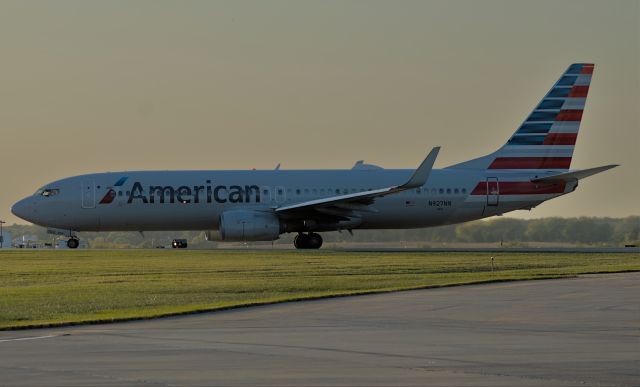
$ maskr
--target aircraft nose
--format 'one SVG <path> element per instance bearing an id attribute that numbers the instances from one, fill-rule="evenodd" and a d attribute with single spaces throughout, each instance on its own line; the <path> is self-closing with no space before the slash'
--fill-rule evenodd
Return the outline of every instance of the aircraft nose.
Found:
<path id="1" fill-rule="evenodd" d="M 25 198 L 15 203 L 11 208 L 11 212 L 16 216 L 24 220 L 30 221 L 33 214 L 33 206 L 31 202 L 30 198 Z"/>

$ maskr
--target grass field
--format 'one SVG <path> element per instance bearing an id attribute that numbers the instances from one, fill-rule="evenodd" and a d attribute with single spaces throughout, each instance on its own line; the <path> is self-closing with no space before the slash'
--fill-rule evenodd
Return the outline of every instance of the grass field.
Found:
<path id="1" fill-rule="evenodd" d="M 493 272 L 489 253 L 368 253 L 276 251 L 87 250 L 81 251 L 0 251 L 0 329 L 150 317 L 262 303 L 321 297 L 492 281 L 553 278 L 589 273 L 631 271 L 640 270 L 640 254 L 602 254 L 506 253 L 496 254 Z"/>

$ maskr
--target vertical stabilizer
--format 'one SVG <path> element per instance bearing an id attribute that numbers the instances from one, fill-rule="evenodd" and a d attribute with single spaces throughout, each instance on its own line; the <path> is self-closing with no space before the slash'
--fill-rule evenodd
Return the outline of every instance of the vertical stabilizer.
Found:
<path id="1" fill-rule="evenodd" d="M 569 67 L 503 147 L 489 155 L 451 166 L 450 168 L 517 170 L 527 169 L 564 170 L 569 169 L 594 68 L 594 64 L 584 63 L 575 63 Z"/>

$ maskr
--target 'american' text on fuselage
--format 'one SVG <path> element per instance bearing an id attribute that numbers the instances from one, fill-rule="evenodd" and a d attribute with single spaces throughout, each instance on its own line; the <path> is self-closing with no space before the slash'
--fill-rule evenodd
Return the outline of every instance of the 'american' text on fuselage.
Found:
<path id="1" fill-rule="evenodd" d="M 129 194 L 127 203 L 134 203 L 135 200 L 140 200 L 143 204 L 156 203 L 156 198 L 158 203 L 199 203 L 203 202 L 210 203 L 214 202 L 221 203 L 248 203 L 252 202 L 261 203 L 260 188 L 256 185 L 244 185 L 246 186 L 233 185 L 229 186 L 223 185 L 211 186 L 211 181 L 207 180 L 206 185 L 190 186 L 183 185 L 176 188 L 172 186 L 162 186 L 150 185 L 147 194 L 140 182 L 135 182 Z"/>

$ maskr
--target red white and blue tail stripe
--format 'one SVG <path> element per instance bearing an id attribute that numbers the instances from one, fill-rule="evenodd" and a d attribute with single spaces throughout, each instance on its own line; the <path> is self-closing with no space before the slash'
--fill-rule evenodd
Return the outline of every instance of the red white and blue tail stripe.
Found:
<path id="1" fill-rule="evenodd" d="M 594 64 L 578 63 L 570 66 L 504 146 L 490 155 L 456 165 L 452 168 L 477 168 L 497 170 L 529 170 L 533 169 L 556 170 L 568 170 L 570 165 L 594 68 Z"/>

